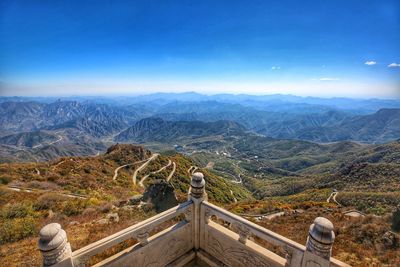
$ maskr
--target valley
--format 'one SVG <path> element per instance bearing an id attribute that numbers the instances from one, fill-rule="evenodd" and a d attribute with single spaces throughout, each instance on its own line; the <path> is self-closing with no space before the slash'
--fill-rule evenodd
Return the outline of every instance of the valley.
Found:
<path id="1" fill-rule="evenodd" d="M 78 248 L 151 216 L 186 200 L 192 173 L 199 171 L 204 174 L 209 201 L 303 244 L 305 231 L 316 216 L 328 217 L 336 226 L 337 244 L 333 256 L 356 267 L 371 264 L 394 264 L 400 261 L 400 241 L 393 239 L 389 245 L 384 237 L 396 229 L 396 211 L 400 203 L 400 117 L 398 101 L 354 101 L 350 103 L 361 106 L 357 111 L 326 103 L 321 99 L 314 99 L 312 103 L 298 103 L 308 99 L 278 99 L 256 100 L 242 96 L 218 96 L 208 97 L 190 94 L 155 95 L 116 102 L 98 103 L 94 100 L 71 99 L 44 102 L 26 101 L 11 102 L 1 97 L 0 166 L 0 255 L 9 255 L 1 259 L 14 264 L 37 265 L 39 255 L 29 256 L 35 245 L 35 235 L 41 226 L 53 221 L 59 222 L 73 235 L 70 239 L 74 248 Z M 22 249 L 15 249 L 18 243 Z M 348 216 L 355 213 L 358 217 Z"/>

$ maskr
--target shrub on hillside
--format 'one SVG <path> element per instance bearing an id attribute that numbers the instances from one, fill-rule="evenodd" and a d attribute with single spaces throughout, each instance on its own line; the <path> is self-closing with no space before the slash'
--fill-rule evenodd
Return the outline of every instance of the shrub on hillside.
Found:
<path id="1" fill-rule="evenodd" d="M 63 208 L 62 213 L 68 216 L 72 216 L 81 214 L 85 209 L 87 205 L 87 202 L 83 200 L 79 199 L 73 199 L 73 200 L 65 202 Z"/>
<path id="2" fill-rule="evenodd" d="M 16 203 L 14 204 L 9 204 L 5 205 L 1 211 L 1 217 L 6 220 L 7 219 L 19 218 L 23 218 L 29 215 L 33 215 L 32 205 L 24 203 Z"/>
<path id="3" fill-rule="evenodd" d="M 44 210 L 48 209 L 57 210 L 61 210 L 62 208 L 62 203 L 68 200 L 69 198 L 65 196 L 59 194 L 51 193 L 46 193 L 39 197 L 37 201 L 34 205 L 35 210 Z"/>
<path id="4" fill-rule="evenodd" d="M 12 177 L 7 175 L 1 175 L 0 178 L 0 184 L 4 184 L 5 185 L 12 181 Z"/>
<path id="5" fill-rule="evenodd" d="M 10 220 L 6 220 L 0 224 L 0 245 L 8 242 L 13 242 L 18 241 L 25 238 L 33 235 L 37 233 L 36 225 L 35 221 L 33 217 L 28 217 L 24 218 L 18 218 Z"/>

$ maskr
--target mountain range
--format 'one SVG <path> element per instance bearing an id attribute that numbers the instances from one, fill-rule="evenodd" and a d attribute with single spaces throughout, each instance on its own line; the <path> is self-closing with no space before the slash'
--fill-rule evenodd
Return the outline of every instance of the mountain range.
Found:
<path id="1" fill-rule="evenodd" d="M 191 175 L 195 170 L 204 173 L 208 200 L 242 216 L 253 216 L 254 221 L 271 229 L 281 227 L 280 234 L 296 236 L 299 229 L 306 230 L 314 218 L 323 215 L 329 217 L 339 229 L 338 248 L 345 252 L 341 257 L 347 261 L 356 252 L 363 259 L 376 254 L 376 263 L 388 263 L 388 258 L 399 254 L 399 247 L 388 246 L 382 241 L 388 232 L 395 229 L 389 222 L 400 202 L 400 102 L 396 100 L 319 99 L 277 95 L 271 96 L 220 95 L 206 96 L 193 93 L 179 94 L 158 94 L 136 97 L 94 98 L 90 97 L 58 99 L 44 98 L 0 98 L 0 245 L 9 247 L 9 251 L 18 251 L 11 256 L 21 263 L 16 254 L 29 258 L 36 243 L 37 227 L 53 219 L 62 221 L 76 237 L 87 236 L 86 224 L 96 231 L 88 233 L 92 242 L 144 219 L 187 199 Z M 119 216 L 119 221 L 101 226 L 97 224 L 112 212 Z M 349 219 L 345 212 L 356 209 L 362 213 L 375 215 Z M 263 216 L 272 213 L 284 214 L 270 221 Z M 20 253 L 16 248 L 25 247 L 27 252 Z M 305 231 L 300 238 L 307 236 Z"/>
<path id="2" fill-rule="evenodd" d="M 338 98 L 334 99 L 307 98 L 281 95 L 261 96 L 235 95 L 202 95 L 195 93 L 183 93 L 181 94 L 156 94 L 133 97 L 115 98 L 96 97 L 55 99 L 47 98 L 12 98 L 0 97 L 0 145 L 5 146 L 1 155 L 7 157 L 13 154 L 24 155 L 20 160 L 32 160 L 30 153 L 47 155 L 51 158 L 61 156 L 56 152 L 69 150 L 70 155 L 80 155 L 84 146 L 85 155 L 95 154 L 102 151 L 114 142 L 131 142 L 140 143 L 153 142 L 170 143 L 185 139 L 222 135 L 261 135 L 281 139 L 305 140 L 322 143 L 342 141 L 354 141 L 366 143 L 384 143 L 400 139 L 400 100 L 381 100 L 377 99 L 363 100 Z M 58 147 L 51 153 L 40 153 L 49 146 Z"/>

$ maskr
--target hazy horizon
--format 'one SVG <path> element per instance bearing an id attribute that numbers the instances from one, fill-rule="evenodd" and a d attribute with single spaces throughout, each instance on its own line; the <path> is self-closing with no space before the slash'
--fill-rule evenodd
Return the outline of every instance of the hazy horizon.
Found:
<path id="1" fill-rule="evenodd" d="M 338 96 L 329 96 L 307 95 L 302 95 L 286 93 L 270 93 L 272 94 L 244 92 L 242 93 L 216 92 L 214 93 L 212 92 L 186 91 L 177 92 L 169 91 L 155 91 L 153 92 L 145 92 L 123 93 L 105 93 L 101 94 L 97 93 L 67 94 L 30 94 L 20 95 L 12 94 L 8 95 L 4 94 L 1 94 L 0 97 L 13 98 L 108 98 L 131 97 L 136 97 L 153 95 L 162 94 L 173 94 L 177 95 L 192 94 L 197 94 L 212 97 L 212 96 L 225 95 L 239 96 L 262 97 L 276 96 L 289 97 L 309 98 L 332 99 L 341 99 L 366 100 L 371 100 L 375 99 L 384 100 L 400 100 L 400 96 L 394 97 L 360 97 Z"/>

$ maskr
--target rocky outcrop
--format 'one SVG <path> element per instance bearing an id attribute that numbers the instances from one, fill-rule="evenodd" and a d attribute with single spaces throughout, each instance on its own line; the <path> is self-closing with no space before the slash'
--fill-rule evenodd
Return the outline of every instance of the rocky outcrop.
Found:
<path id="1" fill-rule="evenodd" d="M 178 203 L 177 199 L 174 192 L 174 187 L 169 183 L 164 180 L 160 179 L 151 182 L 148 186 L 143 196 L 143 201 L 153 204 L 157 212 L 161 212 L 177 205 Z"/>

